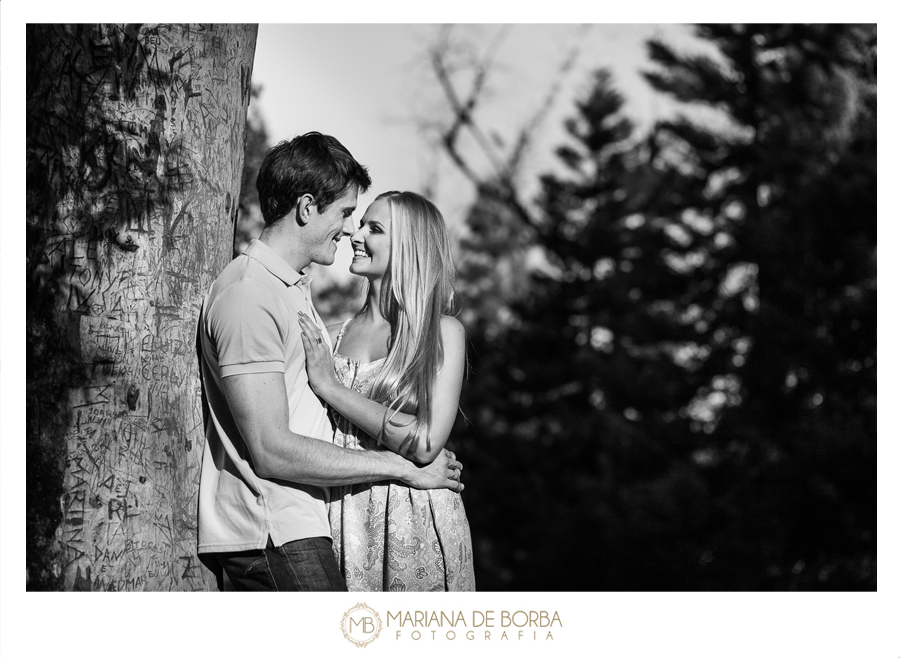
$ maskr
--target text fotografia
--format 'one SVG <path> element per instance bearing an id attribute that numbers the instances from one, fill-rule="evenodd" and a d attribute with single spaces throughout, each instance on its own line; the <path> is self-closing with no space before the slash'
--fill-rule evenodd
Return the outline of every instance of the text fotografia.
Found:
<path id="1" fill-rule="evenodd" d="M 487 640 L 553 640 L 553 629 L 563 628 L 558 612 L 540 611 L 507 611 L 472 611 L 467 615 L 462 612 L 424 611 L 387 612 L 387 627 L 395 639 L 430 640 L 444 639 Z"/>

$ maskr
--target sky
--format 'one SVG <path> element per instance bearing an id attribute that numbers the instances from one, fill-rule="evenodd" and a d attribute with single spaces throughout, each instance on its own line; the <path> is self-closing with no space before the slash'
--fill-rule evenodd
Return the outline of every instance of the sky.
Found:
<path id="1" fill-rule="evenodd" d="M 446 106 L 428 59 L 428 47 L 434 44 L 441 26 L 432 24 L 260 24 L 252 80 L 262 91 L 254 106 L 266 124 L 271 144 L 313 130 L 336 136 L 369 171 L 374 182 L 368 193 L 360 197 L 357 218 L 378 193 L 393 189 L 423 192 L 428 188 L 452 229 L 472 199 L 472 188 L 445 158 L 438 158 L 421 124 L 446 116 Z M 625 111 L 640 129 L 676 108 L 672 101 L 653 92 L 640 73 L 649 67 L 645 42 L 652 35 L 691 52 L 703 49 L 685 26 L 657 24 L 588 25 L 523 24 L 519 25 L 465 25 L 453 27 L 454 39 L 482 53 L 501 30 L 506 35 L 499 48 L 484 100 L 475 117 L 507 143 L 534 114 L 558 79 L 558 69 L 575 43 L 581 43 L 581 53 L 571 71 L 562 80 L 551 111 L 539 130 L 532 157 L 526 161 L 525 173 L 536 175 L 554 166 L 552 151 L 564 139 L 563 120 L 572 113 L 574 100 L 585 91 L 591 70 L 607 67 L 626 100 Z M 351 252 L 349 241 L 340 245 L 335 264 L 317 275 L 347 281 Z"/>

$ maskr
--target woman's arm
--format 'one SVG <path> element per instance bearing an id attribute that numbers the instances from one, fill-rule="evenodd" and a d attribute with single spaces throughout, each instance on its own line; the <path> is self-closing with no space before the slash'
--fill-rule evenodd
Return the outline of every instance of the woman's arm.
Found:
<path id="1" fill-rule="evenodd" d="M 448 438 L 456 417 L 465 368 L 465 333 L 462 324 L 454 318 L 446 316 L 441 321 L 444 359 L 435 380 L 432 395 L 430 446 L 420 441 L 411 452 L 399 449 L 411 430 L 414 414 L 397 412 L 387 424 L 380 442 L 393 451 L 415 462 L 429 464 L 442 450 Z M 300 324 L 303 329 L 303 343 L 306 350 L 307 370 L 311 386 L 329 405 L 371 436 L 376 437 L 381 433 L 385 417 L 391 413 L 387 406 L 373 401 L 341 385 L 334 373 L 332 358 L 323 345 L 310 341 L 308 336 L 315 336 L 317 330 L 308 318 L 300 317 Z"/>

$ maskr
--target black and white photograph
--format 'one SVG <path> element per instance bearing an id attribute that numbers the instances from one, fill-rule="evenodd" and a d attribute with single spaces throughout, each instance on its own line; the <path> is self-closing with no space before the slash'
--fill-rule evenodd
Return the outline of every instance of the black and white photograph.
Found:
<path id="1" fill-rule="evenodd" d="M 206 23 L 202 11 L 172 10 L 186 22 L 112 22 L 141 13 L 101 6 L 49 13 L 13 0 L 2 7 L 3 238 L 2 433 L 2 654 L 81 655 L 183 651 L 403 651 L 632 656 L 900 655 L 889 621 L 897 608 L 895 447 L 877 440 L 877 237 L 885 212 L 878 199 L 877 16 L 869 6 L 813 23 L 786 9 L 782 21 L 642 22 L 652 11 L 606 20 L 596 8 L 564 6 L 560 15 L 403 13 L 364 6 L 320 15 L 247 8 Z M 238 592 L 296 592 L 275 598 Z"/>

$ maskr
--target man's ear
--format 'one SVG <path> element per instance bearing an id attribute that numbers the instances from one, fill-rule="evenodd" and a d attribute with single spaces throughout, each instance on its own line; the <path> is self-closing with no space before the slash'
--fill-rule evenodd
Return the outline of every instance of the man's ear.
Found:
<path id="1" fill-rule="evenodd" d="M 308 223 L 313 208 L 316 204 L 315 199 L 309 194 L 303 194 L 298 199 L 296 205 L 295 218 L 297 225 L 303 227 Z"/>

